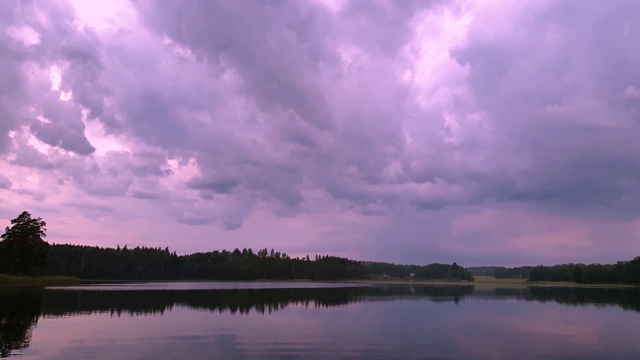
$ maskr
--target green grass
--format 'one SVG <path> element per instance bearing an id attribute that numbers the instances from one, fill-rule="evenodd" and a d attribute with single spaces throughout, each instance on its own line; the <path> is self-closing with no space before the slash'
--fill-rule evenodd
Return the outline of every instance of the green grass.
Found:
<path id="1" fill-rule="evenodd" d="M 25 286 L 53 286 L 74 285 L 79 283 L 80 279 L 74 277 L 64 276 L 20 276 L 0 274 L 0 287 Z"/>
<path id="2" fill-rule="evenodd" d="M 517 288 L 525 288 L 526 283 L 526 279 L 498 279 L 492 276 L 474 276 L 474 285 L 476 290 L 490 290 L 510 288 L 510 289 Z"/>

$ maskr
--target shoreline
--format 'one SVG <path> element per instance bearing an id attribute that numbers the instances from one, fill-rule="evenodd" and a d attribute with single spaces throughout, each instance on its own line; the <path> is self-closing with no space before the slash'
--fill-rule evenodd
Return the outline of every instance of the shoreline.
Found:
<path id="1" fill-rule="evenodd" d="M 493 287 L 497 288 L 504 287 L 512 288 L 517 287 L 561 287 L 584 288 L 640 288 L 640 285 L 630 284 L 586 284 L 570 282 L 530 282 L 524 279 L 498 279 L 485 277 L 481 277 L 478 281 L 459 281 L 437 280 L 407 280 L 403 279 L 375 280 L 362 280 L 344 281 L 347 282 L 352 282 L 369 284 L 390 285 L 396 284 L 401 285 L 436 285 L 459 286 L 473 285 L 477 287 Z"/>
<path id="2" fill-rule="evenodd" d="M 297 283 L 348 283 L 370 285 L 402 285 L 467 286 L 471 285 L 477 288 L 514 288 L 537 287 L 560 287 L 583 288 L 640 288 L 640 285 L 630 284 L 585 284 L 570 282 L 530 282 L 523 279 L 497 279 L 489 277 L 476 277 L 476 281 L 436 280 L 386 279 L 362 279 L 327 281 L 316 281 L 308 279 L 269 279 L 247 280 L 195 280 L 191 279 L 171 280 L 109 280 L 83 279 L 67 276 L 20 276 L 0 274 L 0 287 L 35 287 L 58 286 L 70 286 L 87 284 L 149 283 L 180 282 L 253 282 L 260 283 L 269 282 L 280 283 L 284 282 Z"/>

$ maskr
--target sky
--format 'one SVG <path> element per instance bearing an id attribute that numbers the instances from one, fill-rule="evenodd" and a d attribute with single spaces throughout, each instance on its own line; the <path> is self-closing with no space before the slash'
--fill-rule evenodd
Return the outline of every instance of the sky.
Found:
<path id="1" fill-rule="evenodd" d="M 146 0 L 130 1 L 0 1 L 0 226 L 5 226 L 23 210 L 47 221 L 47 242 L 115 247 L 119 245 L 166 247 L 181 254 L 234 248 L 273 249 L 295 256 L 330 254 L 356 259 L 418 264 L 457 262 L 462 265 L 523 265 L 630 260 L 640 254 L 640 2 L 633 0 L 412 1 L 338 0 L 278 1 Z"/>

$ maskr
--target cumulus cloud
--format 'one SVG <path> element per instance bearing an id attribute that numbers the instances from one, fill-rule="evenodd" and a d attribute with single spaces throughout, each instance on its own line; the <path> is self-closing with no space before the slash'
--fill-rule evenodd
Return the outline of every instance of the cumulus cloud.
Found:
<path id="1" fill-rule="evenodd" d="M 101 218 L 129 206 L 141 221 L 193 225 L 251 232 L 265 213 L 292 227 L 287 218 L 302 222 L 326 247 L 365 259 L 393 253 L 396 260 L 432 253 L 435 259 L 464 254 L 469 261 L 496 260 L 524 251 L 523 244 L 534 244 L 541 259 L 555 248 L 543 239 L 547 233 L 561 244 L 561 233 L 579 243 L 598 243 L 598 229 L 572 233 L 569 228 L 597 217 L 626 228 L 639 215 L 640 169 L 638 74 L 639 3 L 632 1 L 604 2 L 526 1 L 503 4 L 462 1 L 350 2 L 241 2 L 199 1 L 115 2 L 97 12 L 76 2 L 2 2 L 0 66 L 0 151 L 5 159 L 0 165 L 22 193 L 47 184 L 36 201 L 64 204 L 71 210 L 93 209 L 91 213 Z M 513 230 L 507 239 L 499 231 L 501 225 L 543 213 L 566 220 L 551 231 Z M 486 230 L 460 230 L 460 220 L 486 213 L 490 208 L 497 224 L 485 223 Z M 348 215 L 360 224 L 336 230 L 328 223 Z M 81 195 L 111 206 L 81 205 L 68 197 Z M 565 255 L 592 259 L 593 248 L 583 245 L 582 253 Z M 476 249 L 476 241 L 494 252 L 464 252 L 463 248 Z M 260 234 L 243 243 L 262 247 Z M 294 242 L 285 246 L 301 251 L 305 248 Z M 323 246 L 310 240 L 308 250 Z"/>

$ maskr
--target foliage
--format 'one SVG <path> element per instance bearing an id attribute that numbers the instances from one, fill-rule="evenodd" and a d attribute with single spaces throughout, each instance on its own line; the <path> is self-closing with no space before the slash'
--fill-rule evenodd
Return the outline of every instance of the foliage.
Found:
<path id="1" fill-rule="evenodd" d="M 276 279 L 340 280 L 365 279 L 370 275 L 381 276 L 384 272 L 396 278 L 415 276 L 411 278 L 432 280 L 439 279 L 473 280 L 471 273 L 455 263 L 451 265 L 435 264 L 422 266 L 364 262 L 360 262 L 334 256 L 321 256 L 297 258 L 273 250 L 261 249 L 257 253 L 250 249 L 236 249 L 230 252 L 226 250 L 184 255 L 178 255 L 168 249 L 138 247 L 131 249 L 127 247 L 107 248 L 71 245 L 52 245 L 49 260 L 53 274 L 74 276 L 85 279 L 142 280 L 176 280 L 180 279 L 203 280 L 243 280 Z"/>
<path id="2" fill-rule="evenodd" d="M 503 279 L 507 278 L 516 279 L 527 279 L 534 282 L 546 281 L 549 282 L 572 282 L 588 284 L 640 284 L 640 257 L 636 257 L 633 261 L 621 261 L 614 264 L 573 264 L 573 263 L 548 266 L 539 265 L 534 267 L 526 266 L 510 268 L 502 267 L 477 267 L 468 269 L 475 275 L 492 275 L 498 279 Z"/>
<path id="3" fill-rule="evenodd" d="M 179 279 L 206 280 L 238 280 L 283 279 L 336 280 L 361 279 L 366 277 L 365 268 L 359 262 L 333 256 L 316 256 L 315 261 L 305 258 L 292 258 L 285 254 L 271 250 L 263 249 L 255 253 L 251 249 L 235 250 L 231 252 L 225 250 L 177 256 L 168 249 L 141 247 L 130 249 L 125 246 L 117 249 L 72 245 L 53 245 L 49 256 L 52 273 L 63 275 L 75 276 L 86 279 L 156 280 L 175 280 Z"/>
<path id="4" fill-rule="evenodd" d="M 640 257 L 636 257 L 633 261 L 621 261 L 614 264 L 565 264 L 550 266 L 544 266 L 540 265 L 532 268 L 529 279 L 531 281 L 561 281 L 591 284 L 614 284 L 618 283 L 625 284 L 640 284 Z"/>
<path id="5" fill-rule="evenodd" d="M 12 227 L 6 227 L 5 232 L 1 237 L 0 246 L 0 272 L 11 274 L 38 275 L 47 273 L 47 262 L 48 258 L 49 244 L 42 239 L 46 236 L 46 223 L 40 218 L 32 218 L 30 213 L 24 211 L 15 219 L 11 220 Z"/>
<path id="6" fill-rule="evenodd" d="M 501 266 L 489 266 L 473 267 L 468 269 L 475 275 L 493 276 L 497 279 L 526 279 L 530 281 L 575 282 L 581 284 L 640 284 L 640 257 L 630 261 L 620 261 L 614 264 L 564 264 L 549 266 L 537 265 L 539 266 L 524 266 L 509 268 Z"/>
<path id="7" fill-rule="evenodd" d="M 640 257 L 630 261 L 620 261 L 615 264 L 562 264 L 550 266 L 523 266 L 510 268 L 499 266 L 491 266 L 473 267 L 468 269 L 475 275 L 489 276 L 493 275 L 497 279 L 526 279 L 530 281 L 575 282 L 581 284 L 640 284 Z"/>
<path id="8" fill-rule="evenodd" d="M 524 266 L 520 267 L 516 267 L 512 268 L 501 267 L 494 269 L 494 276 L 498 279 L 528 279 L 530 275 L 531 269 L 534 267 L 530 266 Z"/>
<path id="9" fill-rule="evenodd" d="M 462 280 L 473 281 L 473 275 L 467 270 L 454 262 L 452 265 L 442 264 L 431 264 L 422 266 L 416 265 L 399 265 L 381 262 L 362 262 L 366 267 L 368 274 L 380 277 L 403 278 L 409 278 L 417 280 Z"/>
<path id="10" fill-rule="evenodd" d="M 509 268 L 501 266 L 483 266 L 481 267 L 470 267 L 469 270 L 473 275 L 486 276 L 492 276 L 498 279 L 528 279 L 532 268 L 532 266 L 526 266 Z"/>
<path id="11" fill-rule="evenodd" d="M 134 280 L 169 280 L 178 279 L 180 267 L 178 263 L 178 256 L 174 253 L 170 253 L 168 249 L 144 248 L 136 248 L 129 250 L 126 246 L 122 248 L 105 248 L 89 246 L 67 245 L 59 245 L 55 244 L 50 247 L 49 261 L 52 274 L 73 276 L 85 279 L 111 279 Z"/>

